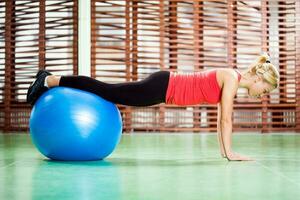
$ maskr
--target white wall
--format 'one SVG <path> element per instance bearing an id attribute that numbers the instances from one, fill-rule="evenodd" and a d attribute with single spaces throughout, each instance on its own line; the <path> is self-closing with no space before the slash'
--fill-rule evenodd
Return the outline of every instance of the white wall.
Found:
<path id="1" fill-rule="evenodd" d="M 78 29 L 78 67 L 78 71 L 79 75 L 91 76 L 91 13 L 91 0 L 79 0 L 78 11 L 78 22 L 79 20 Z"/>

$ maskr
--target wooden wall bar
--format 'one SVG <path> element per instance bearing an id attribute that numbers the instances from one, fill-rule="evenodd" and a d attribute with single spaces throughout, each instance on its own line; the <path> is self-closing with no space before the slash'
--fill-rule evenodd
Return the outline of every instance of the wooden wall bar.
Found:
<path id="1" fill-rule="evenodd" d="M 271 55 L 271 62 L 280 68 L 281 80 L 279 89 L 259 100 L 248 98 L 245 90 L 239 90 L 236 97 L 233 118 L 235 131 L 256 131 L 264 133 L 276 131 L 292 131 L 299 130 L 299 83 L 299 48 L 299 22 L 299 15 L 296 11 L 299 4 L 297 0 L 279 1 L 259 0 L 229 1 L 219 0 L 215 1 L 209 0 L 204 1 L 194 0 L 138 0 L 119 1 L 115 0 L 92 0 L 96 14 L 94 20 L 99 21 L 92 31 L 96 38 L 97 43 L 94 47 L 95 71 L 97 72 L 94 78 L 110 82 L 134 81 L 143 79 L 153 72 L 160 70 L 180 71 L 184 72 L 199 71 L 205 69 L 227 67 L 245 70 L 263 50 Z M 216 105 L 199 105 L 183 107 L 160 104 L 162 105 L 140 108 L 120 106 L 123 116 L 125 131 L 186 131 L 199 132 L 216 131 L 217 112 Z"/>
<path id="2" fill-rule="evenodd" d="M 267 0 L 261 0 L 261 42 L 262 50 L 265 52 L 269 52 L 268 31 L 268 26 L 269 22 L 268 17 L 268 4 Z M 268 132 L 267 122 L 268 118 L 268 104 L 270 103 L 268 100 L 267 96 L 264 96 L 262 99 L 262 126 L 261 130 L 263 133 Z"/>
<path id="3" fill-rule="evenodd" d="M 2 102 L 4 101 L 5 86 L 5 73 L 6 65 L 9 65 L 8 60 L 9 62 L 9 59 L 5 59 L 6 57 L 6 50 L 9 48 L 6 46 L 10 44 L 6 44 L 5 35 L 7 27 L 6 26 L 6 16 L 9 17 L 6 14 L 6 9 L 4 0 L 0 1 L 0 85 L 1 83 L 0 92 L 0 102 Z M 4 109 L 5 107 L 3 102 L 2 104 L 0 104 L 0 129 L 3 130 L 5 125 L 5 120 Z"/>
<path id="4" fill-rule="evenodd" d="M 28 131 L 28 124 L 31 108 L 26 102 L 26 93 L 30 83 L 34 80 L 34 77 L 38 69 L 47 69 L 53 73 L 61 75 L 66 74 L 77 74 L 78 69 L 77 62 L 77 38 L 78 11 L 77 0 L 0 0 L 0 92 L 0 129 L 5 132 L 18 131 Z"/>
<path id="5" fill-rule="evenodd" d="M 3 101 L 3 106 L 4 104 L 3 110 L 4 122 L 3 127 L 2 127 L 4 131 L 7 131 L 9 127 L 11 127 L 12 101 L 14 94 L 14 82 L 15 78 L 12 76 L 16 74 L 14 73 L 15 63 L 15 44 L 16 44 L 15 40 L 16 36 L 15 31 L 15 2 L 13 1 L 7 1 L 7 6 L 5 10 L 5 22 L 4 26 L 5 30 L 4 36 L 5 34 L 5 60 L 4 81 L 3 88 L 4 86 Z"/>
<path id="6" fill-rule="evenodd" d="M 296 88 L 296 127 L 296 131 L 299 132 L 300 132 L 300 91 L 300 1 L 296 1 L 295 6 L 296 20 L 295 18 L 296 23 L 295 27 L 296 37 L 296 52 L 295 59 L 296 57 L 295 66 L 295 76 L 296 82 L 295 80 Z"/>
<path id="7" fill-rule="evenodd" d="M 300 83 L 300 6 L 298 0 L 245 0 L 241 1 L 231 0 L 127 0 L 91 0 L 92 55 L 91 66 L 92 77 L 111 83 L 140 80 L 159 70 L 189 72 L 222 67 L 246 69 L 263 50 L 269 52 L 272 63 L 279 67 L 281 76 L 280 88 L 260 100 L 248 98 L 245 90 L 239 90 L 236 96 L 233 118 L 234 122 L 234 131 L 256 131 L 264 133 L 276 131 L 300 131 Z M 16 0 L 12 1 L 0 0 L 0 129 L 6 131 L 21 131 L 28 130 L 28 122 L 30 107 L 25 101 L 27 88 L 33 80 L 37 69 L 45 68 L 58 75 L 78 74 L 78 35 L 78 0 Z M 119 106 L 122 113 L 125 132 L 137 131 L 204 132 L 216 132 L 217 112 L 216 105 L 175 106 L 162 104 L 155 106 L 142 108 Z"/>

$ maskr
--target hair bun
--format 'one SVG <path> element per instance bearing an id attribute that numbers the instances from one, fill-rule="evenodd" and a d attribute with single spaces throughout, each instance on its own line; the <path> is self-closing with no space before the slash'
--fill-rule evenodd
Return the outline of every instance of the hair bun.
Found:
<path id="1" fill-rule="evenodd" d="M 269 55 L 265 53 L 265 54 L 260 55 L 257 59 L 256 62 L 251 65 L 248 70 L 248 73 L 250 73 L 250 75 L 254 75 L 263 76 L 264 80 L 265 80 L 269 83 L 275 88 L 277 88 L 279 85 L 279 80 L 280 76 L 279 71 L 270 61 Z"/>
<path id="2" fill-rule="evenodd" d="M 264 53 L 260 55 L 257 60 L 258 63 L 265 63 L 270 60 L 270 58 L 268 54 L 266 53 Z"/>

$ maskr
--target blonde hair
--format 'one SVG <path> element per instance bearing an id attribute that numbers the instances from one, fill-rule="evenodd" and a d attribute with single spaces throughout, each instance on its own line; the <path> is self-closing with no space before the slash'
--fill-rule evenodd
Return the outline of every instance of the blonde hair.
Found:
<path id="1" fill-rule="evenodd" d="M 273 86 L 274 86 L 274 89 L 278 87 L 279 83 L 279 72 L 277 68 L 270 62 L 269 57 L 267 54 L 264 54 L 260 55 L 254 64 L 252 64 L 248 70 L 248 73 L 249 71 L 251 75 L 255 75 L 262 76 L 265 81 L 266 81 Z"/>

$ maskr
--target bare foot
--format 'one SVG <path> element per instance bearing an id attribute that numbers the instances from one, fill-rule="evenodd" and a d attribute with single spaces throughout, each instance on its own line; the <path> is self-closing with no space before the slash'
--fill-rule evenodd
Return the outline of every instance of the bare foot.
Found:
<path id="1" fill-rule="evenodd" d="M 51 75 L 47 77 L 47 83 L 49 88 L 57 86 L 59 86 L 59 82 L 61 77 L 59 76 Z"/>

